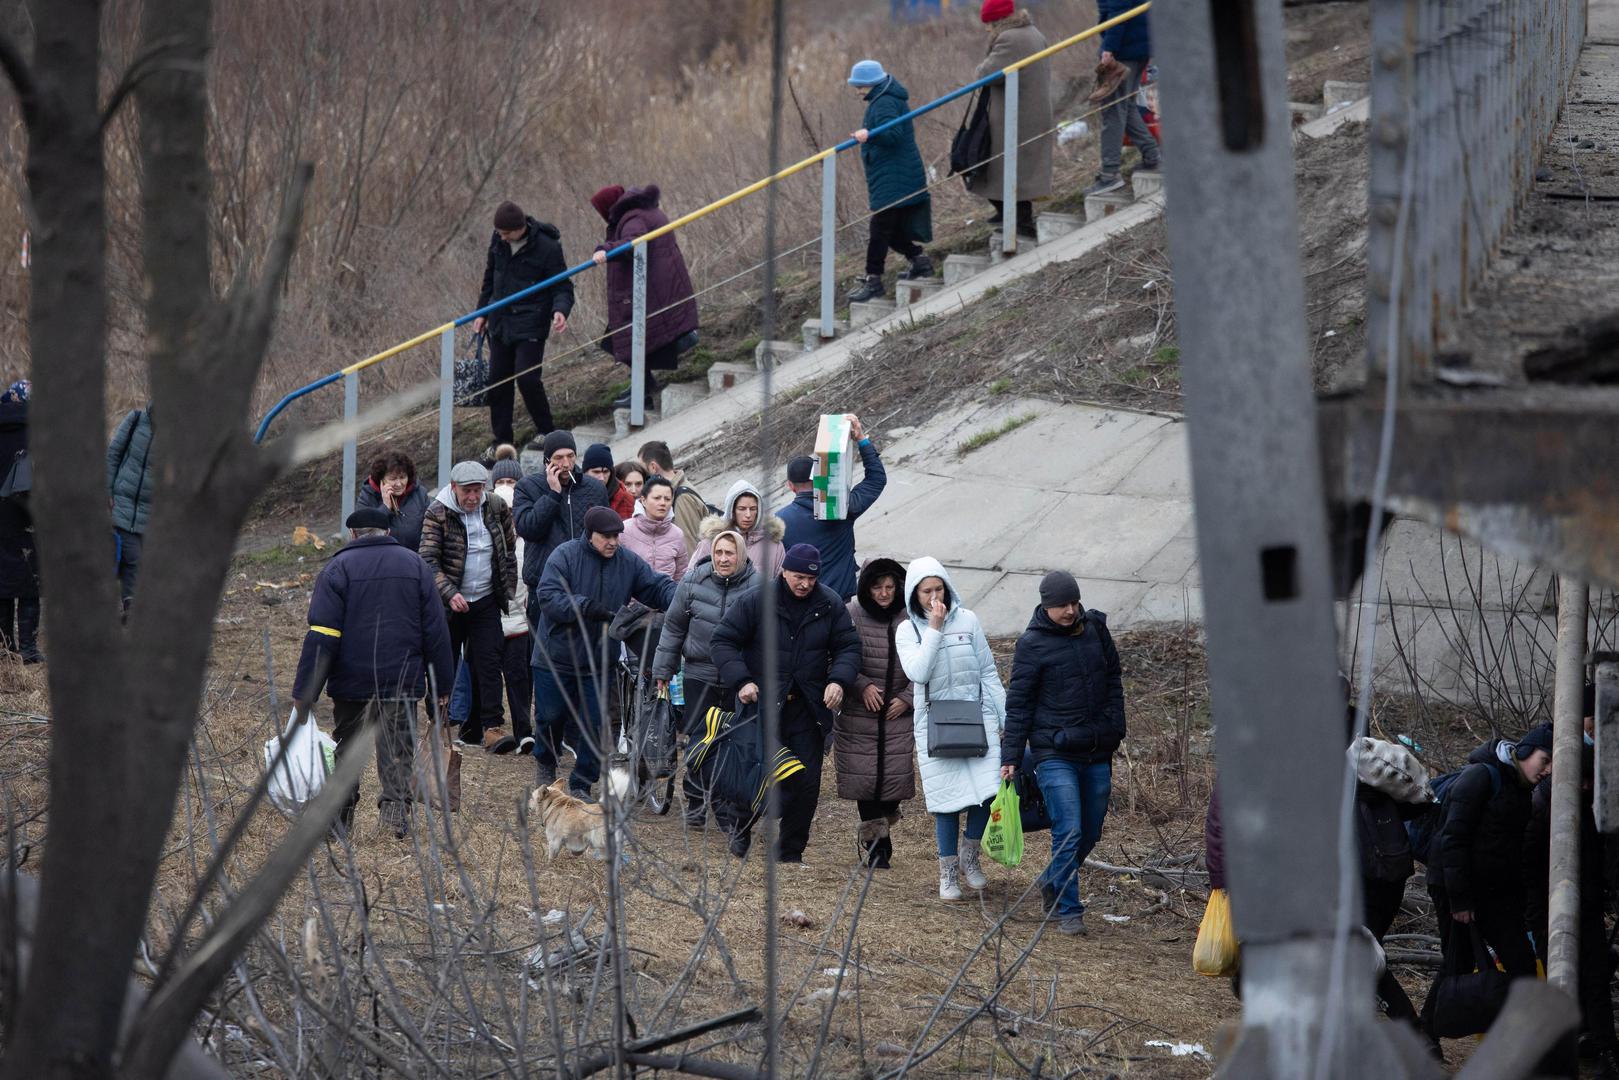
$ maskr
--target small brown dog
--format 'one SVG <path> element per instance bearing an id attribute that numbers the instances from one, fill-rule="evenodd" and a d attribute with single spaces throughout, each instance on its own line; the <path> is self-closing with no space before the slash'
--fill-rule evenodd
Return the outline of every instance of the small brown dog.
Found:
<path id="1" fill-rule="evenodd" d="M 538 819 L 545 834 L 548 858 L 554 859 L 564 847 L 577 856 L 587 851 L 596 859 L 606 859 L 606 830 L 602 807 L 579 799 L 567 791 L 567 777 L 561 777 L 551 785 L 534 789 L 529 802 L 530 817 Z"/>

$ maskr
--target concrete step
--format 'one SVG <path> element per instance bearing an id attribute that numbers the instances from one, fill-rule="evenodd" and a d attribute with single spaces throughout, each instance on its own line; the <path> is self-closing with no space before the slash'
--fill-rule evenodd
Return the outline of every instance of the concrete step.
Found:
<path id="1" fill-rule="evenodd" d="M 1002 234 L 999 229 L 991 232 L 988 248 L 991 265 L 1000 263 L 1010 256 L 1002 250 Z M 1019 237 L 1017 241 L 1017 251 L 1013 254 L 1023 254 L 1033 250 L 1038 246 L 1038 241 L 1027 237 Z"/>
<path id="2" fill-rule="evenodd" d="M 897 307 L 895 301 L 883 300 L 874 300 L 862 302 L 852 302 L 849 306 L 849 324 L 851 328 L 860 328 L 893 314 Z"/>
<path id="3" fill-rule="evenodd" d="M 1164 187 L 1164 179 L 1162 171 L 1138 171 L 1131 176 L 1130 187 L 1134 197 L 1132 201 L 1163 192 Z"/>
<path id="4" fill-rule="evenodd" d="M 1317 119 L 1325 112 L 1325 105 L 1306 102 L 1288 102 L 1293 124 L 1296 125 Z"/>
<path id="5" fill-rule="evenodd" d="M 627 407 L 613 410 L 614 435 L 615 440 L 620 440 L 628 437 L 632 430 L 640 430 L 640 428 L 632 428 L 630 424 L 630 411 Z M 645 421 L 643 427 L 649 427 L 658 423 L 662 418 L 662 412 L 650 410 L 644 413 Z"/>
<path id="6" fill-rule="evenodd" d="M 718 393 L 751 380 L 756 377 L 760 369 L 756 366 L 721 361 L 713 363 L 708 371 L 708 385 L 711 393 Z M 795 343 L 785 342 L 775 342 L 770 344 L 791 346 L 791 353 L 777 352 L 778 364 L 793 356 L 802 355 L 802 351 Z"/>
<path id="7" fill-rule="evenodd" d="M 910 304 L 919 302 L 937 293 L 944 285 L 943 279 L 934 277 L 920 279 L 909 279 L 901 278 L 896 284 L 896 305 L 900 308 L 908 307 Z"/>
<path id="8" fill-rule="evenodd" d="M 672 416 L 706 399 L 710 392 L 706 382 L 691 381 L 670 384 L 664 387 L 660 396 L 660 413 L 665 416 Z"/>
<path id="9" fill-rule="evenodd" d="M 943 282 L 946 287 L 957 285 L 968 278 L 989 268 L 991 259 L 986 255 L 953 254 L 946 257 L 944 264 Z"/>
<path id="10" fill-rule="evenodd" d="M 808 346 L 790 341 L 773 340 L 759 342 L 754 352 L 755 371 L 764 370 L 768 362 L 777 367 L 803 353 Z"/>
<path id="11" fill-rule="evenodd" d="M 1035 216 L 1039 244 L 1045 244 L 1083 227 L 1084 219 L 1077 215 L 1052 212 L 1046 212 Z"/>
<path id="12" fill-rule="evenodd" d="M 833 339 L 821 336 L 821 321 L 817 318 L 804 321 L 802 325 L 802 339 L 804 351 L 812 351 Z M 848 333 L 851 327 L 847 320 L 834 320 L 834 337 L 841 337 Z"/>
<path id="13" fill-rule="evenodd" d="M 1323 87 L 1323 102 L 1325 111 L 1330 111 L 1335 107 L 1348 104 L 1368 96 L 1370 92 L 1369 84 L 1362 82 L 1354 82 L 1327 80 Z"/>
<path id="14" fill-rule="evenodd" d="M 1127 186 L 1126 188 L 1100 195 L 1087 196 L 1084 201 L 1086 223 L 1096 222 L 1124 207 L 1129 205 L 1135 200 Z"/>

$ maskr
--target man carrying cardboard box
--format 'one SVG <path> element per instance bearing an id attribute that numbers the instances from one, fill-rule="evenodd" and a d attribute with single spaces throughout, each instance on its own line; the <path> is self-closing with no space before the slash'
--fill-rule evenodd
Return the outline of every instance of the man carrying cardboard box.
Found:
<path id="1" fill-rule="evenodd" d="M 857 415 L 840 414 L 857 446 L 864 474 L 859 484 L 850 486 L 839 518 L 820 521 L 816 506 L 815 477 L 818 458 L 807 455 L 791 459 L 787 469 L 787 488 L 794 493 L 793 501 L 776 513 L 787 529 L 782 542 L 789 548 L 798 544 L 810 544 L 821 553 L 820 581 L 846 601 L 855 593 L 857 577 L 855 554 L 854 521 L 874 504 L 886 485 L 886 474 L 878 453 Z M 842 446 L 827 446 L 821 450 L 841 452 Z M 841 458 L 836 464 L 840 470 L 851 466 Z M 832 463 L 823 459 L 823 475 Z"/>

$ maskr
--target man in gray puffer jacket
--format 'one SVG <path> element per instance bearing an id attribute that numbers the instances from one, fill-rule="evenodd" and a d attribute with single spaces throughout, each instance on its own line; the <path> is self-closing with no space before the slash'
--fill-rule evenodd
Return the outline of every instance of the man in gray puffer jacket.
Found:
<path id="1" fill-rule="evenodd" d="M 106 456 L 108 491 L 118 549 L 117 569 L 123 605 L 126 610 L 131 603 L 144 533 L 149 513 L 153 479 L 150 466 L 150 456 L 153 431 L 152 408 L 150 403 L 143 409 L 131 410 L 124 418 L 110 441 Z"/>
<path id="2" fill-rule="evenodd" d="M 706 713 L 712 705 L 727 711 L 734 708 L 734 697 L 721 681 L 710 655 L 710 639 L 734 602 L 757 586 L 761 577 L 747 558 L 746 540 L 735 530 L 724 530 L 713 536 L 711 555 L 686 573 L 678 587 L 665 618 L 651 674 L 663 690 L 684 661 L 684 728 L 691 739 L 700 735 Z M 707 793 L 688 776 L 684 783 L 686 825 L 698 828 L 706 825 Z M 713 801 L 716 817 L 729 830 L 733 816 L 723 802 Z"/>

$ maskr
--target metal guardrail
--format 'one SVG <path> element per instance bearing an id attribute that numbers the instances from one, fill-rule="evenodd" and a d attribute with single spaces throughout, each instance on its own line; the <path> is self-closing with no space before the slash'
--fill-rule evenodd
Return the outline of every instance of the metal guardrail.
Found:
<path id="1" fill-rule="evenodd" d="M 1498 245 L 1523 194 L 1530 189 L 1539 153 L 1551 134 L 1577 66 L 1586 18 L 1585 0 L 1374 0 L 1372 27 L 1371 138 L 1369 184 L 1367 336 L 1372 374 L 1400 373 L 1403 381 L 1426 381 L 1436 351 L 1457 322 L 1473 285 Z M 1390 329 L 1400 353 L 1389 356 Z"/>
<path id="2" fill-rule="evenodd" d="M 837 155 L 860 144 L 851 137 L 606 252 L 609 260 L 629 254 L 634 258 L 630 422 L 637 427 L 644 423 L 645 380 L 646 270 L 647 247 L 651 242 L 816 165 L 822 164 L 822 227 L 819 318 L 821 338 L 826 341 L 835 335 L 836 173 Z M 351 424 L 358 414 L 359 372 L 436 338 L 440 338 L 440 385 L 438 451 L 438 485 L 449 482 L 453 433 L 455 330 L 512 303 L 578 275 L 596 265 L 593 258 L 516 293 L 468 313 L 287 393 L 266 413 L 255 432 L 255 441 L 262 441 L 276 417 L 295 401 L 340 380 L 344 381 L 344 421 Z M 957 88 L 869 131 L 870 136 L 880 134 L 935 110 L 985 86 L 1004 80 L 1006 84 L 1003 147 L 1018 147 L 1018 77 L 1021 70 L 1094 37 L 1151 9 L 1149 0 L 999 70 Z M 342 518 L 352 511 L 356 495 L 357 441 L 352 432 L 343 449 Z M 1006 208 L 1016 208 L 1017 153 L 1004 153 L 1002 202 Z M 1002 228 L 1003 252 L 1014 255 L 1019 247 L 1016 228 Z"/>

